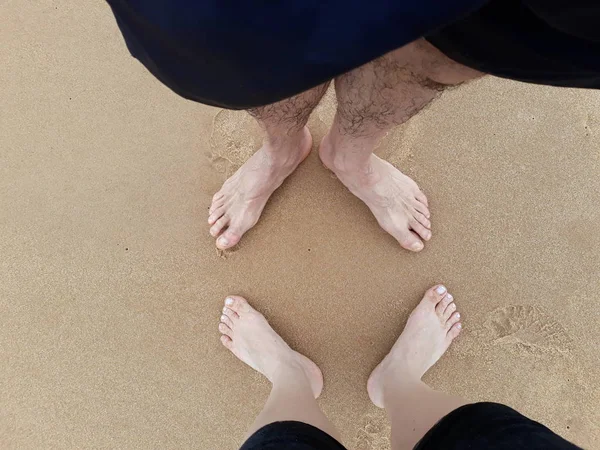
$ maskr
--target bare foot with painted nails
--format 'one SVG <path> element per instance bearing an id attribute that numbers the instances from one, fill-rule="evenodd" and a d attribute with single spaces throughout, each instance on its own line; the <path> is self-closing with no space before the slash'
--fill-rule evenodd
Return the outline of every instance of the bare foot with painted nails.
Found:
<path id="1" fill-rule="evenodd" d="M 418 383 L 426 372 L 435 364 L 446 351 L 452 342 L 459 334 L 462 328 L 460 317 L 452 296 L 442 285 L 429 289 L 419 304 L 412 312 L 402 333 L 388 354 L 372 373 L 368 381 L 367 387 L 370 398 L 374 404 L 380 408 L 384 407 L 384 394 L 386 387 L 392 385 Z"/>
<path id="2" fill-rule="evenodd" d="M 219 249 L 226 249 L 235 246 L 244 234 L 257 223 L 268 200 L 273 193 L 309 154 L 312 146 L 312 139 L 309 130 L 305 127 L 298 132 L 291 135 L 282 137 L 273 142 L 267 142 L 233 175 L 225 182 L 220 191 L 215 194 L 210 208 L 208 221 L 211 235 L 217 238 L 216 244 Z"/>
<path id="3" fill-rule="evenodd" d="M 319 150 L 321 159 L 326 166 L 335 173 L 338 178 L 350 191 L 364 202 L 369 208 L 382 228 L 390 234 L 406 249 L 417 252 L 424 248 L 423 240 L 428 241 L 432 237 L 430 217 L 427 198 L 412 179 L 405 175 L 391 164 L 375 155 L 371 155 L 365 160 L 356 160 L 351 152 L 343 148 L 343 144 L 336 146 L 331 142 L 331 138 L 328 134 L 323 140 Z"/>
<path id="4" fill-rule="evenodd" d="M 264 316 L 251 307 L 243 297 L 231 296 L 226 299 L 218 328 L 222 335 L 221 342 L 227 348 L 239 359 L 262 374 L 273 383 L 278 379 L 297 379 L 292 375 L 299 375 L 305 377 L 311 387 L 315 398 L 319 396 L 323 387 L 323 379 L 321 371 L 316 364 L 306 357 L 291 349 L 285 342 L 271 327 Z"/>

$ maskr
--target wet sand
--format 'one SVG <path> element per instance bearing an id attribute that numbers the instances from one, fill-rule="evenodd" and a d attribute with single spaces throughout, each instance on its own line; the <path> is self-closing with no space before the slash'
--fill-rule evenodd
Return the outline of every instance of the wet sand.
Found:
<path id="1" fill-rule="evenodd" d="M 70 5 L 43 0 L 35 3 L 3 2 L 4 25 L 0 30 L 0 88 L 3 110 L 0 116 L 0 311 L 1 385 L 0 440 L 2 448 L 237 448 L 268 393 L 268 383 L 221 347 L 217 325 L 223 298 L 231 292 L 247 296 L 289 343 L 319 364 L 325 374 L 325 390 L 320 403 L 351 449 L 389 449 L 389 428 L 384 413 L 370 404 L 365 388 L 368 375 L 393 342 L 426 288 L 442 281 L 452 290 L 463 314 L 464 332 L 426 379 L 433 387 L 471 399 L 503 402 L 544 423 L 581 446 L 592 448 L 600 441 L 599 357 L 600 221 L 600 92 L 542 87 L 489 78 L 446 92 L 438 102 L 387 136 L 377 152 L 411 175 L 425 190 L 432 206 L 434 238 L 419 256 L 406 252 L 381 230 L 367 208 L 332 176 L 313 153 L 272 198 L 259 223 L 233 252 L 217 253 L 206 222 L 210 199 L 226 177 L 249 156 L 260 140 L 257 129 L 243 112 L 222 111 L 179 99 L 129 56 L 106 4 L 88 1 Z M 335 103 L 330 94 L 309 120 L 317 144 L 332 120 Z"/>

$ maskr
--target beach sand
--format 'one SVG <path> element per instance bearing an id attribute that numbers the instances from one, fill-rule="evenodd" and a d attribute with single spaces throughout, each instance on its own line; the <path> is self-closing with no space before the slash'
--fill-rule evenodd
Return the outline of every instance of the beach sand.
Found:
<path id="1" fill-rule="evenodd" d="M 245 113 L 220 110 L 182 100 L 153 78 L 127 51 L 108 7 L 101 2 L 2 2 L 0 86 L 2 109 L 0 116 L 0 350 L 0 445 L 4 448 L 159 448 L 236 449 L 269 393 L 269 383 L 221 347 L 217 325 L 225 295 L 244 294 L 290 344 L 322 367 L 326 388 L 319 402 L 351 450 L 389 449 L 389 426 L 384 414 L 370 403 L 365 388 L 369 373 L 388 350 L 427 287 L 442 281 L 453 293 L 464 317 L 464 333 L 424 379 L 435 388 L 473 400 L 490 400 L 509 404 L 583 447 L 592 448 L 600 443 L 600 327 L 600 92 L 533 86 L 490 77 L 444 93 L 437 102 L 386 137 L 377 152 L 411 175 L 427 193 L 432 209 L 434 237 L 421 254 L 410 254 L 380 229 L 368 209 L 323 167 L 314 152 L 273 196 L 257 225 L 233 252 L 217 252 L 206 222 L 211 196 L 261 142 L 256 127 Z M 331 92 L 309 120 L 316 147 L 331 121 L 336 104 Z"/>

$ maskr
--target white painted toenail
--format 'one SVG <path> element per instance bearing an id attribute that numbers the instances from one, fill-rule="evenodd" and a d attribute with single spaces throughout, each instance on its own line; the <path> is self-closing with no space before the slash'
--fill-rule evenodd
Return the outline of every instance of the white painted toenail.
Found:
<path id="1" fill-rule="evenodd" d="M 456 318 L 460 318 L 460 313 L 457 313 L 456 316 Z"/>
<path id="2" fill-rule="evenodd" d="M 453 300 L 453 296 L 450 294 L 448 294 L 448 298 L 451 302 Z"/>
<path id="3" fill-rule="evenodd" d="M 222 246 L 226 246 L 230 243 L 229 242 L 225 237 L 221 237 L 218 239 L 218 243 Z"/>
<path id="4" fill-rule="evenodd" d="M 225 306 L 222 311 L 224 313 L 228 312 L 227 311 L 227 309 Z"/>
<path id="5" fill-rule="evenodd" d="M 439 286 L 436 288 L 436 292 L 441 295 L 445 293 L 446 292 L 446 288 L 443 286 Z"/>
<path id="6" fill-rule="evenodd" d="M 227 298 L 225 302 L 227 304 L 225 305 L 232 306 L 234 302 L 235 301 L 231 298 Z"/>
<path id="7" fill-rule="evenodd" d="M 459 323 L 457 326 L 458 329 L 462 329 L 462 324 Z"/>
<path id="8" fill-rule="evenodd" d="M 421 250 L 423 248 L 423 244 L 420 242 L 415 242 L 412 246 L 411 248 L 414 250 Z"/>

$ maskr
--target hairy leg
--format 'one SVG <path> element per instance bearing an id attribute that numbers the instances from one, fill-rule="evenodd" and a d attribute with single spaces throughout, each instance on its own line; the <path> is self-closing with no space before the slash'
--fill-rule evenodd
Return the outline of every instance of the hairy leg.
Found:
<path id="1" fill-rule="evenodd" d="M 444 286 L 436 286 L 429 290 L 409 318 L 404 330 L 389 353 L 371 374 L 367 386 L 370 398 L 376 406 L 386 409 L 392 426 L 392 447 L 396 450 L 411 450 L 423 436 L 442 418 L 455 409 L 468 403 L 464 400 L 434 390 L 421 381 L 422 376 L 438 361 L 461 331 L 460 317 L 453 299 Z"/>
<path id="2" fill-rule="evenodd" d="M 265 318 L 253 308 L 242 297 L 230 296 L 226 300 L 219 328 L 223 345 L 242 361 L 261 373 L 271 381 L 272 389 L 266 404 L 249 431 L 249 436 L 264 426 L 277 421 L 295 421 L 307 423 L 339 439 L 339 434 L 320 409 L 315 399 L 320 395 L 323 385 L 323 379 L 320 369 L 309 359 L 291 349 L 271 327 Z"/>
<path id="3" fill-rule="evenodd" d="M 415 182 L 390 164 L 374 155 L 373 151 L 380 140 L 391 128 L 405 122 L 439 95 L 447 87 L 478 77 L 482 74 L 452 61 L 424 40 L 418 40 L 335 79 L 338 106 L 334 122 L 330 131 L 321 144 L 320 155 L 325 165 L 330 168 L 350 191 L 366 203 L 381 226 L 395 238 L 404 248 L 418 252 L 424 248 L 423 240 L 429 240 L 432 236 L 428 201 Z"/>
<path id="4" fill-rule="evenodd" d="M 311 112 L 317 105 L 326 91 L 327 83 L 288 99 L 269 105 L 247 111 L 258 121 L 264 132 L 263 146 L 232 176 L 224 184 L 214 197 L 210 208 L 208 221 L 211 235 L 217 238 L 217 248 L 226 249 L 235 246 L 239 241 L 244 233 L 256 224 L 270 196 L 308 155 L 312 146 L 312 137 L 305 126 Z"/>

